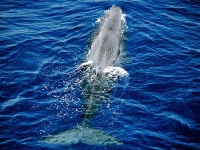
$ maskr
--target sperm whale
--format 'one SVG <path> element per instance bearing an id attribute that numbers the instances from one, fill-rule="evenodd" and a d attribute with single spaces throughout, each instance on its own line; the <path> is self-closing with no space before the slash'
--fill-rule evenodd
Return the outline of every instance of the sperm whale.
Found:
<path id="1" fill-rule="evenodd" d="M 116 6 L 112 6 L 108 11 L 108 15 L 100 28 L 100 31 L 94 39 L 87 55 L 87 62 L 79 66 L 77 70 L 82 73 L 80 86 L 82 90 L 82 94 L 85 100 L 84 105 L 84 116 L 82 124 L 79 127 L 61 132 L 57 134 L 44 137 L 41 141 L 46 143 L 53 144 L 65 144 L 69 145 L 74 144 L 81 142 L 90 145 L 118 145 L 122 143 L 118 138 L 109 134 L 104 131 L 95 129 L 89 127 L 89 120 L 94 116 L 96 111 L 101 103 L 103 97 L 109 97 L 109 92 L 113 87 L 114 83 L 121 81 L 125 81 L 129 74 L 122 68 L 118 67 L 114 67 L 114 64 L 117 59 L 120 52 L 119 47 L 119 40 L 122 28 L 122 12 L 121 8 Z"/>

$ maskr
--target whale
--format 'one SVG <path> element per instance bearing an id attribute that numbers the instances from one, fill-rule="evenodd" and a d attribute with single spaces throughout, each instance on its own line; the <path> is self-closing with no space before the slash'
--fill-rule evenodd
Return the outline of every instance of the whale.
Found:
<path id="1" fill-rule="evenodd" d="M 93 128 L 89 126 L 90 119 L 99 114 L 96 113 L 101 104 L 103 99 L 104 100 L 109 96 L 110 92 L 116 84 L 121 83 L 121 85 L 127 85 L 128 81 L 128 72 L 119 66 L 115 66 L 115 63 L 118 59 L 120 52 L 119 45 L 120 37 L 122 33 L 123 20 L 122 13 L 122 9 L 117 6 L 112 6 L 108 11 L 102 25 L 99 28 L 99 32 L 93 40 L 93 41 L 86 57 L 86 62 L 82 64 L 76 69 L 76 73 L 80 73 L 80 85 L 84 99 L 83 121 L 80 126 L 70 129 L 51 135 L 42 138 L 40 141 L 45 143 L 52 144 L 72 145 L 81 142 L 88 145 L 121 145 L 122 141 L 117 137 L 105 131 Z"/>

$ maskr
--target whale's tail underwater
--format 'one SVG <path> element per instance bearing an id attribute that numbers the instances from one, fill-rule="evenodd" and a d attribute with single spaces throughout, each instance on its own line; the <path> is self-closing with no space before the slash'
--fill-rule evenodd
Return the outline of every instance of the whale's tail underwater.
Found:
<path id="1" fill-rule="evenodd" d="M 51 144 L 65 144 L 67 145 L 76 144 L 80 142 L 90 145 L 119 145 L 121 144 L 120 140 L 114 137 L 103 131 L 86 127 L 79 127 L 59 133 L 55 135 L 50 136 L 43 139 L 42 138 L 42 142 L 43 142 Z"/>
<path id="2" fill-rule="evenodd" d="M 81 79 L 84 81 L 81 86 L 84 92 L 83 93 L 85 101 L 84 119 L 82 125 L 73 129 L 68 130 L 52 135 L 43 138 L 41 141 L 50 144 L 64 144 L 68 145 L 75 144 L 81 142 L 90 145 L 119 145 L 123 143 L 119 139 L 104 131 L 91 128 L 88 125 L 89 119 L 93 117 L 102 100 L 102 96 L 108 96 L 109 92 L 113 87 L 117 83 L 122 82 L 126 83 L 128 74 L 123 68 L 113 66 L 116 61 L 120 52 L 119 47 L 119 39 L 122 33 L 123 17 L 121 7 L 113 6 L 108 10 L 108 14 L 103 23 L 98 34 L 94 39 L 91 46 L 87 56 L 87 62 L 82 64 L 77 70 L 78 70 L 83 74 Z"/>

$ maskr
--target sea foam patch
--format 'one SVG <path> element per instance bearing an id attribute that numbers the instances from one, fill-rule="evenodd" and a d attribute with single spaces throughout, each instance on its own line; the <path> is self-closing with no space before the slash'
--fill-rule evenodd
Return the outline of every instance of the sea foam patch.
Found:
<path id="1" fill-rule="evenodd" d="M 110 76 L 116 75 L 122 77 L 128 77 L 129 75 L 127 71 L 122 68 L 118 67 L 109 66 L 107 67 L 103 70 L 104 75 L 105 74 L 108 74 Z"/>

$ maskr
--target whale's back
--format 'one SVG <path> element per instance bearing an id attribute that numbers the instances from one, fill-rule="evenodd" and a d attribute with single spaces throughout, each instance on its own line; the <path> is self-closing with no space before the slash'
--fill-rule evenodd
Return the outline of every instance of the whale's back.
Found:
<path id="1" fill-rule="evenodd" d="M 119 39 L 121 31 L 122 26 L 121 21 L 122 15 L 122 11 L 120 7 L 115 7 L 114 5 L 109 11 L 109 15 L 106 19 L 106 20 L 102 26 L 100 31 L 98 35 L 94 40 L 92 43 L 91 48 L 88 55 L 88 60 L 92 61 L 93 66 L 99 71 L 103 70 L 104 69 L 108 66 L 112 66 L 114 62 L 117 58 L 119 53 Z"/>

